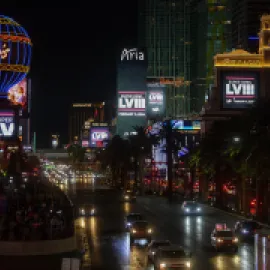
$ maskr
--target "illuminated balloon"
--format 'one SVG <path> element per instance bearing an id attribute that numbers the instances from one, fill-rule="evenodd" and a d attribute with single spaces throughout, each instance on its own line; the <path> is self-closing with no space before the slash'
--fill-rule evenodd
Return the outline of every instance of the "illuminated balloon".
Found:
<path id="1" fill-rule="evenodd" d="M 29 36 L 25 29 L 12 19 L 8 17 L 0 15 L 0 95 L 7 95 L 8 90 L 14 85 L 18 83 L 23 80 L 29 71 L 31 58 L 32 44 Z"/>

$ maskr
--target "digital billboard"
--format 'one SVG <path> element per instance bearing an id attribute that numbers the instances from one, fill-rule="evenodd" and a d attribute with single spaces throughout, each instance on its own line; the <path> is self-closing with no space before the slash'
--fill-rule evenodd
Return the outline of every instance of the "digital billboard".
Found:
<path id="1" fill-rule="evenodd" d="M 165 85 L 163 85 L 159 83 L 151 83 L 147 84 L 147 116 L 149 119 L 153 118 L 151 119 L 161 118 L 165 116 L 165 106 L 166 102 L 165 97 Z"/>
<path id="2" fill-rule="evenodd" d="M 12 137 L 16 135 L 15 122 L 15 115 L 14 111 L 10 110 L 0 110 L 0 137 L 9 138 L 7 137 Z"/>
<path id="3" fill-rule="evenodd" d="M 196 130 L 200 131 L 201 127 L 201 122 L 197 120 L 171 120 L 172 129 L 175 130 L 191 131 Z"/>
<path id="4" fill-rule="evenodd" d="M 223 109 L 243 109 L 251 107 L 256 101 L 258 96 L 259 90 L 259 72 L 251 72 L 247 71 L 243 72 L 235 71 L 231 72 L 222 72 L 221 77 L 222 104 Z"/>
<path id="5" fill-rule="evenodd" d="M 143 48 L 129 47 L 124 47 L 119 53 L 117 64 L 117 114 L 116 133 L 121 136 L 128 136 L 134 134 L 135 130 L 134 129 L 135 126 L 146 126 L 146 105 L 147 101 L 146 98 L 147 87 L 146 83 L 147 67 L 148 63 L 147 62 L 146 52 Z"/>
<path id="6" fill-rule="evenodd" d="M 19 105 L 21 109 L 20 115 L 23 116 L 28 116 L 29 96 L 29 94 L 27 80 L 26 78 L 22 80 L 22 81 L 15 85 L 11 87 L 8 91 L 8 101 L 9 99 L 11 103 L 15 105 Z"/>
<path id="7" fill-rule="evenodd" d="M 146 114 L 146 105 L 145 92 L 137 91 L 119 91 L 118 94 L 118 116 L 133 116 L 138 117 L 147 115 Z"/>
<path id="8" fill-rule="evenodd" d="M 90 130 L 90 147 L 96 147 L 101 148 L 105 147 L 108 142 L 110 136 L 109 129 L 108 127 L 92 127 Z"/>

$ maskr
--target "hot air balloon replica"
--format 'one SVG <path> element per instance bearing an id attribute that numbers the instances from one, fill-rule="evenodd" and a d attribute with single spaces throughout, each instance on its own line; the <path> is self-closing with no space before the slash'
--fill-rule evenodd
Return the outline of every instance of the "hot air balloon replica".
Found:
<path id="1" fill-rule="evenodd" d="M 14 86 L 23 81 L 29 71 L 31 58 L 32 46 L 31 40 L 28 34 L 24 28 L 14 20 L 11 18 L 6 16 L 0 15 L 0 149 L 4 149 L 5 157 L 7 154 L 6 147 L 12 148 L 13 146 L 19 148 L 21 147 L 19 141 L 18 135 L 19 125 L 19 106 L 10 101 L 8 97 L 9 90 Z"/>

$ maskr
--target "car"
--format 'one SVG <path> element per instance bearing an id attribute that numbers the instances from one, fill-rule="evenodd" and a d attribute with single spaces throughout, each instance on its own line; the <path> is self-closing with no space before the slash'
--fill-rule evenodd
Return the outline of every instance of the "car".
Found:
<path id="1" fill-rule="evenodd" d="M 154 260 L 154 268 L 155 270 L 176 269 L 191 269 L 192 267 L 192 260 L 191 253 L 187 252 L 183 247 L 174 245 L 170 245 L 172 246 L 159 247 L 156 253 Z"/>
<path id="2" fill-rule="evenodd" d="M 181 207 L 183 212 L 186 214 L 201 214 L 202 210 L 200 205 L 196 202 L 194 201 L 184 201 Z"/>
<path id="3" fill-rule="evenodd" d="M 92 216 L 96 215 L 96 210 L 94 206 L 90 205 L 86 205 L 79 208 L 79 216 Z"/>
<path id="4" fill-rule="evenodd" d="M 147 221 L 142 220 L 140 221 L 135 221 L 130 228 L 130 245 L 135 244 L 133 243 L 137 240 L 143 239 L 146 239 L 148 243 L 151 242 L 152 238 L 153 229 L 150 226 Z"/>
<path id="5" fill-rule="evenodd" d="M 126 229 L 129 229 L 135 221 L 137 221 L 144 220 L 143 216 L 139 213 L 131 213 L 127 215 L 125 219 L 125 225 Z"/>
<path id="6" fill-rule="evenodd" d="M 211 236 L 211 244 L 213 248 L 217 251 L 221 250 L 222 249 L 228 248 L 233 249 L 236 253 L 238 250 L 238 245 L 239 241 L 234 232 L 234 231 L 227 227 L 228 226 L 224 223 L 222 224 L 216 224 L 215 229 L 212 231 Z"/>
<path id="7" fill-rule="evenodd" d="M 244 220 L 236 222 L 234 229 L 235 234 L 242 240 L 252 240 L 254 237 L 257 231 L 263 228 L 258 222 L 251 220 Z"/>
<path id="8" fill-rule="evenodd" d="M 147 251 L 148 255 L 148 261 L 152 261 L 153 263 L 155 255 L 159 247 L 169 246 L 172 245 L 170 241 L 168 240 L 152 240 L 150 244 L 149 243 Z"/>
<path id="9" fill-rule="evenodd" d="M 128 190 L 124 192 L 123 196 L 123 200 L 126 202 L 135 202 L 136 200 L 136 195 L 130 190 Z"/>

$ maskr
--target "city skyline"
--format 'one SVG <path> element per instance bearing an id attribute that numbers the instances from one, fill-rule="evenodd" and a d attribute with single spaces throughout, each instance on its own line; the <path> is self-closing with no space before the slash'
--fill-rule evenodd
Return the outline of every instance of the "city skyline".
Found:
<path id="1" fill-rule="evenodd" d="M 31 6 L 22 8 L 5 5 L 1 10 L 1 13 L 12 18 L 25 27 L 33 41 L 33 54 L 30 72 L 28 76 L 32 79 L 32 132 L 37 132 L 37 144 L 41 147 L 48 147 L 50 143 L 50 134 L 56 132 L 60 134 L 60 143 L 68 143 L 68 113 L 70 105 L 75 102 L 85 102 L 102 101 L 115 98 L 116 55 L 117 49 L 129 43 L 133 44 L 136 40 L 136 10 L 126 14 L 123 0 L 107 5 L 108 9 L 104 11 L 102 5 L 97 3 L 92 3 L 92 9 L 103 11 L 98 24 L 95 16 L 89 17 L 88 11 L 81 5 L 74 8 L 36 8 Z"/>

